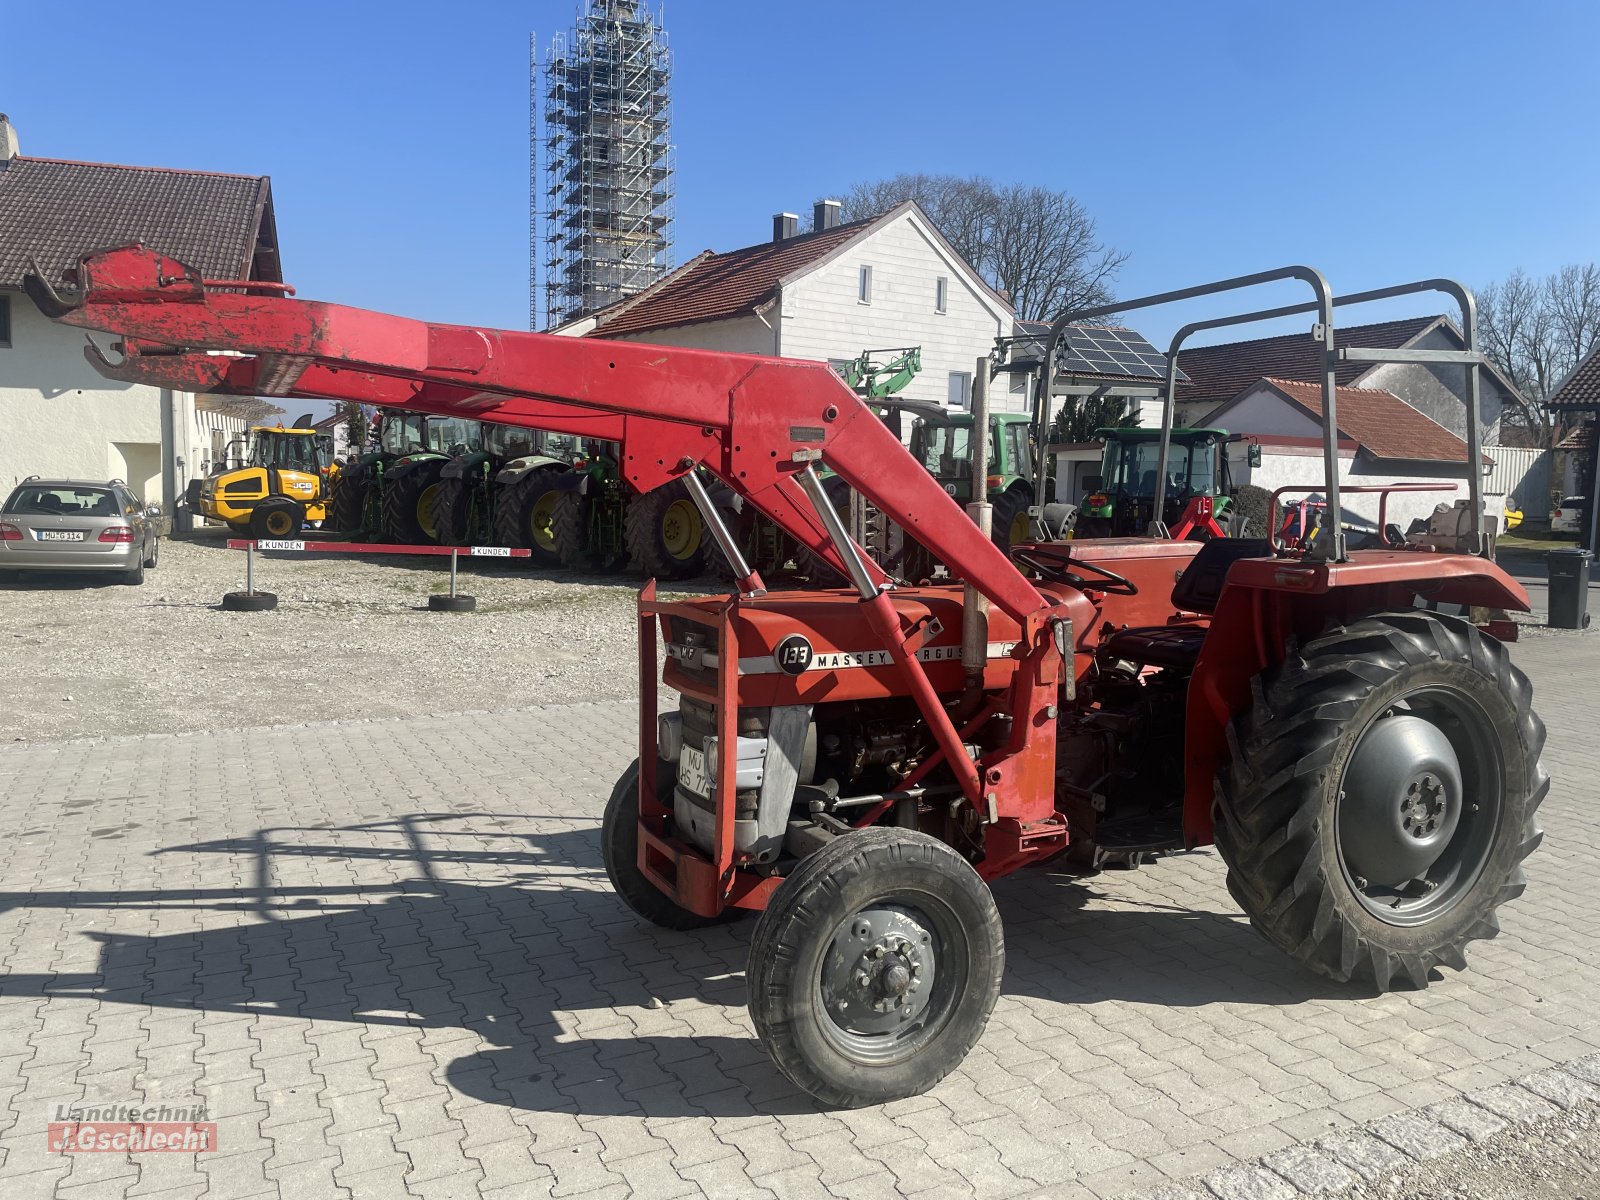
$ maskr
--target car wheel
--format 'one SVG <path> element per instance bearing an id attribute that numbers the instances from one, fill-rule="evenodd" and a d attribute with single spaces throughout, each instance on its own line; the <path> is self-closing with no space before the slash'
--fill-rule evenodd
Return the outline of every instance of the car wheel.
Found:
<path id="1" fill-rule="evenodd" d="M 144 561 L 143 566 L 148 569 L 155 569 L 158 565 L 160 540 L 159 536 L 151 539 L 148 557 Z"/>
<path id="2" fill-rule="evenodd" d="M 142 560 L 137 566 L 121 573 L 121 579 L 124 584 L 131 586 L 143 585 L 145 572 L 145 564 Z"/>

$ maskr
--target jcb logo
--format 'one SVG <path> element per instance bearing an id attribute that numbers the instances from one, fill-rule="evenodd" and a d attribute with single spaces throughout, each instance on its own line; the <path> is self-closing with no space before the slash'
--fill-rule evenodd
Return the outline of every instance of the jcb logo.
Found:
<path id="1" fill-rule="evenodd" d="M 783 639 L 774 650 L 774 658 L 779 669 L 792 675 L 799 675 L 809 668 L 813 659 L 813 648 L 804 636 L 796 634 Z"/>

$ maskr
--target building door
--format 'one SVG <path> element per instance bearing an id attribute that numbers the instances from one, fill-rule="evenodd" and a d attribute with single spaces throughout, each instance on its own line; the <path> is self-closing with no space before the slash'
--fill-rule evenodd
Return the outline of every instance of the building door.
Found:
<path id="1" fill-rule="evenodd" d="M 109 460 L 110 477 L 123 479 L 134 494 L 146 504 L 162 502 L 161 449 L 159 443 L 112 442 L 110 447 Z"/>

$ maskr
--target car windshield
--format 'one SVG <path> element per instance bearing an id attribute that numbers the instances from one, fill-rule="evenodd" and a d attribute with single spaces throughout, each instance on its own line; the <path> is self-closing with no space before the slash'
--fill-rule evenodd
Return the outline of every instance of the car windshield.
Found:
<path id="1" fill-rule="evenodd" d="M 93 516 L 115 516 L 120 511 L 115 497 L 108 488 L 55 484 L 23 485 L 12 491 L 1 511 L 18 516 L 38 515 Z"/>

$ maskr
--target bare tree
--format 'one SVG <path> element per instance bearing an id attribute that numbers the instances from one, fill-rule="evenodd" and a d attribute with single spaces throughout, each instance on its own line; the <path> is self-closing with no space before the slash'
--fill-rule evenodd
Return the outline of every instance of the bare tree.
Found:
<path id="1" fill-rule="evenodd" d="M 1503 280 L 1479 289 L 1479 326 L 1485 353 L 1523 394 L 1508 417 L 1514 422 L 1538 430 L 1547 438 L 1556 424 L 1544 404 L 1568 373 L 1600 344 L 1600 264 L 1572 264 L 1538 280 L 1519 269 Z"/>
<path id="2" fill-rule="evenodd" d="M 1080 201 L 1066 193 L 1026 184 L 997 185 L 990 178 L 917 173 L 855 184 L 844 199 L 844 219 L 853 220 L 875 215 L 907 200 L 915 200 L 952 245 L 994 287 L 1010 299 L 1019 316 L 1050 319 L 1067 308 L 1105 303 L 1113 298 L 1108 286 L 1128 256 L 1100 242 L 1094 220 Z"/>

